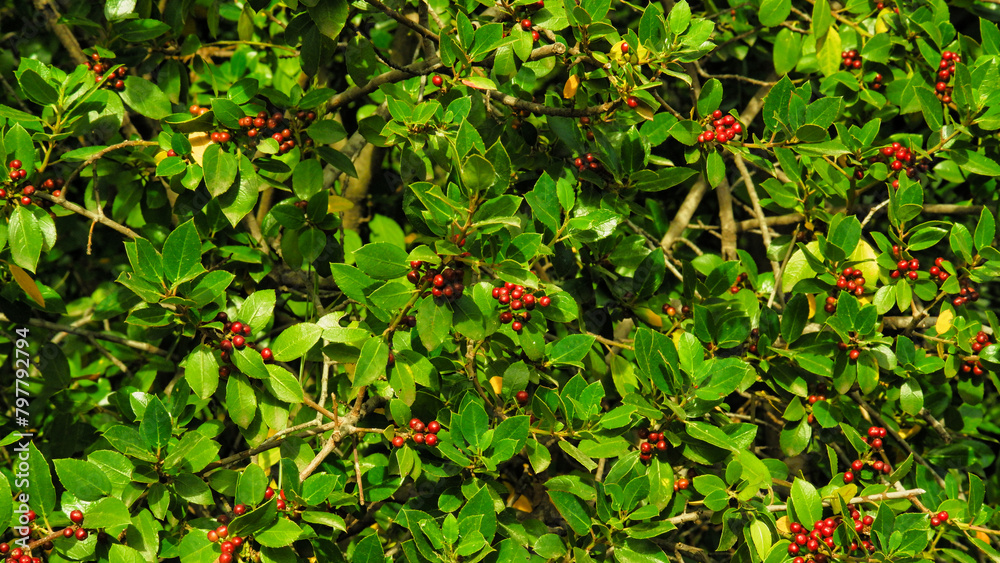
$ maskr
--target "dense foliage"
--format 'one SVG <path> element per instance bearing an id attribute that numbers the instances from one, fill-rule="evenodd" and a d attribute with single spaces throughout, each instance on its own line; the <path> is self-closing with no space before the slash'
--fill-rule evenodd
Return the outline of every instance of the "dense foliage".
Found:
<path id="1" fill-rule="evenodd" d="M 995 0 L 773 0 L 637 3 L 606 0 L 241 0 L 12 1 L 0 5 L 0 173 L 0 336 L 6 424 L 0 481 L 0 553 L 4 561 L 211 562 L 669 561 L 799 563 L 807 561 L 1000 561 L 996 313 L 996 210 L 1000 164 L 1000 10 Z"/>

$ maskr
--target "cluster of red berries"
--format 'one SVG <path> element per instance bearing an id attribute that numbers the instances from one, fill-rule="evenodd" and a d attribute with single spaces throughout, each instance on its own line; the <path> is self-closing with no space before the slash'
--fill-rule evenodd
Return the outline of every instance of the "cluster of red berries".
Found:
<path id="1" fill-rule="evenodd" d="M 465 287 L 462 281 L 464 277 L 464 269 L 448 267 L 442 268 L 436 268 L 432 265 L 419 261 L 411 261 L 410 265 L 412 269 L 407 275 L 407 280 L 418 286 L 422 280 L 431 282 L 430 294 L 436 298 L 440 298 L 449 302 L 455 301 L 463 295 Z M 426 267 L 425 273 L 421 274 L 421 269 Z M 464 243 L 464 239 L 459 242 Z"/>
<path id="2" fill-rule="evenodd" d="M 991 344 L 990 336 L 985 331 L 979 331 L 976 337 L 971 342 L 971 349 L 976 355 L 985 347 Z M 962 373 L 972 373 L 977 376 L 982 376 L 985 372 L 984 368 L 980 360 L 966 360 L 961 367 Z"/>
<path id="3" fill-rule="evenodd" d="M 955 74 L 955 64 L 961 61 L 961 57 L 956 53 L 946 51 L 942 53 L 942 59 L 939 65 L 938 77 L 939 81 L 935 85 L 935 95 L 945 104 L 949 104 L 952 100 L 952 87 L 948 85 L 948 81 Z"/>
<path id="4" fill-rule="evenodd" d="M 829 314 L 833 314 L 836 310 L 837 301 L 838 301 L 836 297 L 832 296 L 827 296 L 824 307 L 824 311 Z"/>
<path id="5" fill-rule="evenodd" d="M 788 553 L 796 556 L 791 563 L 804 563 L 808 560 L 802 554 L 811 554 L 811 560 L 816 563 L 825 563 L 833 554 L 820 552 L 835 549 L 836 543 L 833 536 L 840 523 L 839 516 L 816 521 L 812 530 L 805 528 L 801 523 L 793 522 L 789 525 L 792 543 L 788 547 Z M 874 518 L 869 515 L 862 516 L 860 512 L 852 507 L 851 514 L 855 530 L 859 535 L 863 534 L 867 536 L 871 526 L 874 522 Z M 868 539 L 863 539 L 860 545 L 855 541 L 850 544 L 849 550 L 853 552 L 862 549 L 873 552 L 875 548 Z"/>
<path id="6" fill-rule="evenodd" d="M 860 350 L 856 348 L 852 348 L 847 344 L 843 342 L 838 342 L 837 347 L 842 351 L 849 351 L 848 355 L 851 361 L 857 360 L 860 356 Z"/>
<path id="7" fill-rule="evenodd" d="M 648 429 L 642 428 L 637 431 L 639 439 L 644 441 L 640 442 L 639 446 L 640 454 L 640 459 L 645 462 L 651 460 L 654 449 L 658 451 L 665 451 L 668 446 L 662 433 L 654 432 L 649 432 Z"/>
<path id="8" fill-rule="evenodd" d="M 427 446 L 434 447 L 439 443 L 439 439 L 437 435 L 441 428 L 440 422 L 433 420 L 425 425 L 419 418 L 412 418 L 409 423 L 410 429 L 413 431 L 410 436 L 416 444 L 426 444 Z M 393 445 L 398 448 L 404 446 L 406 439 L 401 435 L 396 435 L 392 441 Z"/>
<path id="9" fill-rule="evenodd" d="M 731 286 L 730 291 L 733 295 L 734 294 L 738 293 L 741 288 L 741 284 L 745 282 L 748 278 L 748 275 L 745 273 L 739 273 L 737 278 L 733 285 Z"/>
<path id="10" fill-rule="evenodd" d="M 870 461 L 860 459 L 856 459 L 851 464 L 851 469 L 844 472 L 844 483 L 852 483 L 856 477 L 868 464 L 876 474 L 881 473 L 887 475 L 891 473 L 892 469 L 891 465 L 880 460 Z M 869 444 L 872 450 L 881 450 L 883 446 L 883 440 L 887 435 L 887 430 L 883 427 L 879 427 L 873 426 L 868 429 L 867 436 L 862 437 L 863 441 Z"/>
<path id="11" fill-rule="evenodd" d="M 279 153 L 284 154 L 292 150 L 297 145 L 292 138 L 293 132 L 285 121 L 283 113 L 279 111 L 269 114 L 262 110 L 255 116 L 246 116 L 239 119 L 238 123 L 245 131 L 247 137 L 250 142 L 269 136 L 279 144 Z M 296 117 L 301 121 L 308 123 L 313 121 L 317 115 L 313 112 L 299 111 Z M 311 144 L 311 140 L 302 140 L 307 146 Z"/>
<path id="12" fill-rule="evenodd" d="M 669 302 L 663 304 L 662 308 L 662 312 L 667 315 L 673 317 L 677 315 L 677 310 Z M 687 305 L 683 305 L 681 308 L 681 315 L 683 319 L 689 316 L 691 312 L 691 308 Z"/>
<path id="13" fill-rule="evenodd" d="M 595 171 L 601 169 L 601 164 L 592 153 L 587 152 L 583 157 L 576 157 L 573 162 L 577 169 L 581 172 L 589 168 Z"/>
<path id="14" fill-rule="evenodd" d="M 595 140 L 595 136 L 593 132 L 589 127 L 593 120 L 588 116 L 582 116 L 578 119 L 581 125 L 586 128 L 586 134 L 587 140 L 591 142 Z M 581 164 L 583 164 L 582 159 L 580 163 L 576 165 L 582 172 Z"/>
<path id="15" fill-rule="evenodd" d="M 276 509 L 279 511 L 285 511 L 287 507 L 287 500 L 283 489 L 279 489 L 277 492 L 279 498 L 276 503 Z M 264 500 L 268 501 L 275 497 L 275 490 L 271 487 L 269 485 L 265 491 Z"/>
<path id="16" fill-rule="evenodd" d="M 28 184 L 18 187 L 16 183 L 26 178 L 27 172 L 23 167 L 23 163 L 17 159 L 13 159 L 7 164 L 10 169 L 9 178 L 16 184 L 12 187 L 10 192 L 5 188 L 0 188 L 0 200 L 12 199 L 17 203 L 27 206 L 31 205 L 34 201 L 31 197 L 36 193 L 37 189 L 33 184 Z M 61 188 L 65 182 L 60 178 L 54 180 L 50 178 L 43 181 L 40 188 L 47 190 L 53 190 L 53 196 L 58 198 L 61 194 Z"/>
<path id="17" fill-rule="evenodd" d="M 918 279 L 918 272 L 920 265 L 919 260 L 914 258 L 909 260 L 904 259 L 900 259 L 897 265 L 897 270 L 890 272 L 890 278 L 895 279 L 900 278 L 905 275 L 912 280 Z M 939 276 L 942 273 L 945 275 L 945 280 L 947 277 L 947 272 L 939 272 Z"/>
<path id="18" fill-rule="evenodd" d="M 949 515 L 947 511 L 940 511 L 939 513 L 931 516 L 930 522 L 932 527 L 937 527 L 941 525 L 946 524 L 949 519 Z"/>
<path id="19" fill-rule="evenodd" d="M 545 295 L 537 296 L 522 286 L 505 281 L 503 287 L 493 287 L 492 295 L 500 304 L 502 308 L 509 308 L 509 310 L 502 311 L 500 315 L 500 321 L 505 324 L 511 323 L 511 329 L 520 334 L 524 324 L 531 319 L 530 310 L 534 309 L 536 305 L 547 307 L 551 304 L 551 298 Z"/>
<path id="20" fill-rule="evenodd" d="M 816 403 L 820 401 L 825 401 L 826 399 L 825 395 L 821 394 L 814 395 L 810 395 L 807 397 L 807 401 L 810 405 L 814 405 Z"/>
<path id="21" fill-rule="evenodd" d="M 85 62 L 87 69 L 95 73 L 95 82 L 99 83 L 103 82 L 107 79 L 106 85 L 110 88 L 119 91 L 123 91 L 125 87 L 123 79 L 127 74 L 127 67 L 123 66 L 120 67 L 106 77 L 103 73 L 110 69 L 111 65 L 101 62 L 101 58 L 99 54 L 93 53 L 90 61 Z"/>
<path id="22" fill-rule="evenodd" d="M 197 117 L 202 115 L 210 111 L 210 109 L 206 107 L 202 107 L 197 104 L 194 104 L 189 107 L 189 112 L 192 116 Z"/>
<path id="23" fill-rule="evenodd" d="M 883 162 L 888 163 L 889 167 L 892 171 L 904 171 L 908 178 L 917 178 L 918 172 L 925 173 L 930 169 L 930 163 L 925 159 L 921 159 L 918 163 L 910 149 L 902 146 L 900 142 L 893 142 L 892 144 L 884 147 L 874 156 L 870 158 L 870 163 Z M 898 188 L 899 184 L 898 179 L 894 179 L 891 184 L 893 188 Z M 855 174 L 857 178 L 857 170 Z"/>
<path id="24" fill-rule="evenodd" d="M 230 323 L 227 312 L 219 312 L 214 320 L 223 323 L 223 336 L 219 344 L 221 359 L 231 365 L 233 349 L 242 349 L 246 347 L 257 350 L 256 343 L 246 340 L 252 333 L 250 325 L 237 321 Z M 259 351 L 262 359 L 266 363 L 273 362 L 273 352 L 268 348 L 264 348 Z M 231 375 L 231 367 L 225 365 L 219 368 L 219 376 L 224 377 Z M 233 334 L 230 339 L 224 336 L 229 333 Z"/>
<path id="25" fill-rule="evenodd" d="M 224 523 L 214 530 L 210 530 L 207 534 L 208 540 L 213 543 L 221 541 L 220 547 L 221 553 L 217 560 L 217 563 L 232 563 L 234 560 L 234 555 L 244 543 L 244 539 L 238 536 L 229 537 L 228 525 Z M 245 512 L 246 508 L 245 505 L 237 505 L 234 509 L 234 514 L 239 515 Z M 219 522 L 227 522 L 228 518 L 220 515 Z M 236 511 L 242 506 L 242 512 Z"/>
<path id="26" fill-rule="evenodd" d="M 883 75 L 877 72 L 872 83 L 871 88 L 875 90 L 879 90 L 884 87 L 883 80 Z"/>
<path id="27" fill-rule="evenodd" d="M 690 480 L 686 478 L 675 479 L 673 486 L 674 492 L 677 492 L 681 490 L 685 490 L 689 488 L 690 484 Z"/>
<path id="28" fill-rule="evenodd" d="M 738 122 L 732 115 L 723 115 L 723 111 L 716 109 L 712 115 L 712 126 L 715 128 L 699 134 L 698 139 L 698 143 L 706 143 L 714 140 L 720 143 L 725 143 L 736 138 L 742 134 L 743 130 L 742 124 Z"/>
<path id="29" fill-rule="evenodd" d="M 842 271 L 836 283 L 838 289 L 852 293 L 857 297 L 861 297 L 864 293 L 864 288 L 866 281 L 861 270 L 851 267 L 845 267 Z M 831 304 L 828 298 L 827 304 Z M 834 304 L 837 302 L 834 299 Z"/>
<path id="30" fill-rule="evenodd" d="M 953 306 L 958 307 L 963 305 L 970 301 L 974 302 L 978 300 L 980 296 L 979 292 L 973 287 L 968 279 L 959 279 L 960 287 L 959 295 L 952 300 Z"/>
<path id="31" fill-rule="evenodd" d="M 862 61 L 857 50 L 842 51 L 842 60 L 841 67 L 848 70 L 853 69 L 862 69 Z"/>
<path id="32" fill-rule="evenodd" d="M 943 282 L 951 276 L 943 267 L 944 257 L 939 257 L 935 259 L 934 265 L 930 267 L 928 271 L 932 279 L 936 281 Z M 893 246 L 894 252 L 899 246 Z"/>
<path id="33" fill-rule="evenodd" d="M 227 131 L 219 131 L 217 132 L 212 132 L 210 136 L 212 141 L 221 144 L 225 144 L 231 140 L 231 134 Z"/>

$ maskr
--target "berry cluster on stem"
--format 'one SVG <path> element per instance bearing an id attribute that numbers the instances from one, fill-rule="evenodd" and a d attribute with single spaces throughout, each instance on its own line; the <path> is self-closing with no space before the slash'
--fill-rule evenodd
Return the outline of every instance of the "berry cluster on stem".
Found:
<path id="1" fill-rule="evenodd" d="M 512 330 L 519 333 L 523 330 L 524 323 L 528 322 L 531 318 L 530 311 L 534 309 L 536 305 L 547 307 L 551 304 L 551 298 L 545 295 L 536 296 L 533 291 L 522 286 L 505 281 L 503 286 L 493 288 L 492 295 L 500 304 L 502 311 L 499 318 L 502 323 L 511 325 Z"/>
<path id="2" fill-rule="evenodd" d="M 949 51 L 942 52 L 942 59 L 939 65 L 937 77 L 938 81 L 935 85 L 935 94 L 940 99 L 943 104 L 950 104 L 952 100 L 952 87 L 948 82 L 955 73 L 955 64 L 961 61 L 961 57 L 956 53 Z"/>
<path id="3" fill-rule="evenodd" d="M 425 425 L 419 418 L 412 418 L 408 424 L 412 432 L 409 437 L 417 444 L 424 444 L 431 447 L 438 445 L 439 439 L 437 435 L 441 428 L 440 422 L 433 420 Z M 406 438 L 402 435 L 397 435 L 392 440 L 393 446 L 398 448 L 403 447 L 406 442 Z"/>
<path id="4" fill-rule="evenodd" d="M 669 447 L 663 434 L 656 432 L 649 432 L 648 429 L 642 428 L 636 432 L 641 441 L 639 445 L 640 459 L 645 462 L 649 461 L 652 457 L 654 451 L 664 451 Z"/>
<path id="5" fill-rule="evenodd" d="M 985 374 L 985 370 L 982 362 L 978 359 L 966 359 L 962 364 L 961 369 L 963 373 L 972 373 L 977 376 L 981 376 Z M 989 335 L 984 331 L 979 331 L 976 336 L 971 342 L 970 345 L 973 352 L 978 355 L 981 350 L 992 343 Z"/>
<path id="6" fill-rule="evenodd" d="M 852 293 L 859 298 L 864 294 L 864 288 L 866 281 L 861 270 L 850 267 L 845 267 L 841 272 L 836 284 L 838 289 Z M 831 304 L 828 298 L 827 305 Z M 835 306 L 836 299 L 832 302 Z"/>
<path id="7" fill-rule="evenodd" d="M 95 82 L 114 90 L 121 91 L 125 89 L 124 79 L 128 71 L 127 67 L 122 66 L 105 76 L 104 73 L 110 70 L 112 65 L 103 61 L 98 53 L 93 53 L 88 61 L 85 62 L 86 68 L 95 73 Z"/>
<path id="8" fill-rule="evenodd" d="M 464 268 L 438 267 L 419 261 L 410 261 L 411 270 L 407 275 L 407 280 L 418 286 L 422 280 L 429 281 L 431 285 L 430 294 L 437 300 L 451 302 L 458 299 L 463 295 L 465 287 L 462 281 L 464 277 Z M 409 324 L 409 319 L 404 317 L 404 322 L 414 327 L 417 320 L 413 319 L 413 324 Z M 464 244 L 465 240 L 461 238 L 460 245 Z"/>
<path id="9" fill-rule="evenodd" d="M 698 135 L 698 142 L 703 144 L 714 141 L 721 143 L 725 143 L 738 137 L 743 133 L 743 126 L 731 115 L 723 115 L 723 111 L 716 109 L 712 115 L 712 128 Z"/>
<path id="10" fill-rule="evenodd" d="M 601 169 L 601 164 L 592 153 L 589 152 L 581 157 L 576 157 L 572 163 L 577 167 L 578 171 L 582 172 L 588 168 L 595 171 Z"/>
<path id="11" fill-rule="evenodd" d="M 257 346 L 255 342 L 246 340 L 253 333 L 250 325 L 238 321 L 230 322 L 226 312 L 219 312 L 214 320 L 223 323 L 223 329 L 218 346 L 220 350 L 220 358 L 229 365 L 224 365 L 219 368 L 219 375 L 226 378 L 231 374 L 233 362 L 232 355 L 234 349 L 240 350 L 246 347 L 256 350 Z M 268 348 L 262 348 L 259 352 L 263 361 L 268 364 L 273 361 L 273 352 Z"/>
<path id="12" fill-rule="evenodd" d="M 968 279 L 964 278 L 959 279 L 960 288 L 959 295 L 952 300 L 953 306 L 958 307 L 965 305 L 969 301 L 975 302 L 979 300 L 980 294 L 972 285 Z"/>
<path id="13" fill-rule="evenodd" d="M 841 67 L 847 70 L 853 69 L 857 70 L 862 68 L 862 60 L 859 54 L 856 50 L 851 50 L 847 51 L 843 51 L 841 55 L 842 58 Z"/>

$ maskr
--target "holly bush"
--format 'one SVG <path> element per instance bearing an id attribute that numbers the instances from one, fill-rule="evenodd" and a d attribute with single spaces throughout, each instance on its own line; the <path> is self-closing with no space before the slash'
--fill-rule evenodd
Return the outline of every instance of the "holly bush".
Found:
<path id="1" fill-rule="evenodd" d="M 242 0 L 12 1 L 0 8 L 5 50 L 0 53 L 0 239 L 4 433 L 0 496 L 0 553 L 6 561 L 354 562 L 669 561 L 793 563 L 835 561 L 998 561 L 998 320 L 992 306 L 1000 260 L 995 243 L 1000 117 L 1000 12 L 993 0 L 794 0 L 635 3 L 606 0 Z"/>

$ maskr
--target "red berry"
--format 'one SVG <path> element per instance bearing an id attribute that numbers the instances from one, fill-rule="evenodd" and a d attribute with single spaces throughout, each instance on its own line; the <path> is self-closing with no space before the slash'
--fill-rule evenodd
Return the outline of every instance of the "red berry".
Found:
<path id="1" fill-rule="evenodd" d="M 417 430 L 418 426 L 422 429 L 424 426 L 423 422 L 418 418 L 412 418 L 409 422 L 409 427 L 414 430 Z"/>
<path id="2" fill-rule="evenodd" d="M 911 271 L 906 275 L 912 280 L 916 280 L 918 277 L 918 272 L 916 271 Z"/>
<path id="3" fill-rule="evenodd" d="M 522 323 L 518 321 L 514 321 L 511 325 L 512 330 L 516 332 L 520 332 L 523 328 L 523 324 Z"/>
<path id="4" fill-rule="evenodd" d="M 273 352 L 268 348 L 263 348 L 260 353 L 262 358 L 265 362 L 270 361 L 273 359 Z"/>
<path id="5" fill-rule="evenodd" d="M 539 41 L 540 37 L 540 33 L 536 30 L 531 30 L 533 41 Z"/>
<path id="6" fill-rule="evenodd" d="M 430 422 L 426 426 L 426 430 L 431 434 L 436 434 L 440 431 L 441 427 L 440 423 L 435 420 Z"/>
<path id="7" fill-rule="evenodd" d="M 918 270 L 920 265 L 919 261 L 916 259 L 911 259 L 908 264 L 910 270 Z"/>
<path id="8" fill-rule="evenodd" d="M 853 482 L 854 478 L 854 474 L 850 471 L 846 471 L 845 470 L 843 479 L 845 483 L 849 483 Z"/>
<path id="9" fill-rule="evenodd" d="M 664 452 L 667 448 L 667 443 L 663 440 L 659 440 L 656 444 L 655 447 L 659 450 Z"/>
<path id="10" fill-rule="evenodd" d="M 623 42 L 620 48 L 622 53 L 624 54 L 628 53 L 629 49 L 629 47 L 628 43 Z"/>
<path id="11" fill-rule="evenodd" d="M 860 351 L 856 349 L 852 349 L 849 353 L 849 356 L 851 360 L 856 360 L 858 359 L 860 355 Z"/>
<path id="12" fill-rule="evenodd" d="M 640 445 L 640 452 L 643 454 L 649 454 L 652 450 L 653 446 L 647 442 L 642 442 Z"/>
<path id="13" fill-rule="evenodd" d="M 941 522 L 940 521 L 936 516 L 935 516 L 931 518 L 930 522 L 931 526 L 935 527 L 939 526 Z"/>
<path id="14" fill-rule="evenodd" d="M 639 104 L 639 99 L 634 96 L 629 96 L 626 100 L 626 104 L 631 108 L 636 108 Z"/>
<path id="15" fill-rule="evenodd" d="M 884 466 L 884 462 L 880 461 L 874 461 L 872 465 L 873 470 L 877 471 L 878 472 L 882 471 L 882 470 Z"/>
<path id="16" fill-rule="evenodd" d="M 16 170 L 21 168 L 23 164 L 20 160 L 16 159 L 15 159 L 11 161 L 10 160 L 9 167 Z"/>
<path id="17" fill-rule="evenodd" d="M 941 511 L 937 516 L 937 518 L 942 522 L 946 522 L 949 518 L 949 514 L 945 511 Z"/>
<path id="18" fill-rule="evenodd" d="M 860 471 L 864 468 L 864 463 L 860 460 L 857 460 L 853 461 L 851 466 L 854 471 Z"/>
<path id="19" fill-rule="evenodd" d="M 22 196 L 20 199 L 21 204 L 25 206 L 27 206 L 31 205 L 32 201 L 31 197 L 26 196 Z"/>
<path id="20" fill-rule="evenodd" d="M 443 79 L 440 75 L 436 75 L 432 77 L 432 84 L 437 87 L 441 87 L 443 83 Z"/>
<path id="21" fill-rule="evenodd" d="M 233 346 L 238 349 L 242 349 L 245 345 L 245 338 L 241 335 L 235 335 L 232 339 Z"/>
<path id="22" fill-rule="evenodd" d="M 530 19 L 522 19 L 520 23 L 522 29 L 526 30 L 526 31 L 531 29 L 532 25 L 532 23 Z"/>
<path id="23" fill-rule="evenodd" d="M 216 530 L 211 530 L 207 533 L 207 537 L 210 542 L 216 542 L 219 540 L 219 536 Z"/>
<path id="24" fill-rule="evenodd" d="M 434 434 L 430 434 L 425 436 L 425 444 L 432 447 L 437 445 L 439 440 L 438 436 Z"/>
<path id="25" fill-rule="evenodd" d="M 403 447 L 405 443 L 405 439 L 401 436 L 396 435 L 393 439 L 392 442 L 395 447 L 400 448 L 398 447 Z"/>
<path id="26" fill-rule="evenodd" d="M 947 84 L 944 82 L 937 82 L 935 86 L 936 91 L 940 92 L 944 92 L 947 88 Z"/>
<path id="27" fill-rule="evenodd" d="M 417 433 L 413 434 L 412 439 L 413 437 L 414 442 L 420 444 L 424 443 L 425 439 L 425 437 L 423 433 Z"/>
<path id="28" fill-rule="evenodd" d="M 873 440 L 872 439 L 871 446 L 873 449 L 881 449 L 883 445 L 882 439 L 878 438 L 877 438 Z"/>
<path id="29" fill-rule="evenodd" d="M 228 531 L 228 527 L 225 525 L 220 525 L 216 530 L 217 533 L 220 538 L 224 538 L 228 536 L 229 532 Z"/>
<path id="30" fill-rule="evenodd" d="M 239 505 L 234 506 L 233 511 L 236 516 L 240 516 L 246 512 L 246 505 L 242 504 L 237 504 Z"/>
<path id="31" fill-rule="evenodd" d="M 81 541 L 86 540 L 88 536 L 88 531 L 87 533 L 86 529 L 81 528 L 76 530 L 75 535 L 77 539 L 77 540 Z"/>
<path id="32" fill-rule="evenodd" d="M 84 514 L 79 510 L 73 510 L 70 514 L 70 518 L 73 523 L 78 524 L 82 523 L 84 519 Z"/>
<path id="33" fill-rule="evenodd" d="M 549 306 L 551 302 L 551 298 L 547 296 L 543 296 L 538 299 L 538 301 L 539 305 L 543 307 L 548 307 Z"/>
<path id="34" fill-rule="evenodd" d="M 272 487 L 268 486 L 265 492 L 264 496 L 265 500 L 269 500 L 273 497 L 275 493 Z"/>
<path id="35" fill-rule="evenodd" d="M 523 405 L 527 403 L 529 398 L 528 392 L 524 390 L 520 390 L 522 391 L 517 392 L 515 397 L 518 402 Z"/>
<path id="36" fill-rule="evenodd" d="M 935 259 L 935 262 L 934 262 L 936 266 L 941 267 L 944 261 L 944 259 L 943 257 L 939 257 Z"/>

